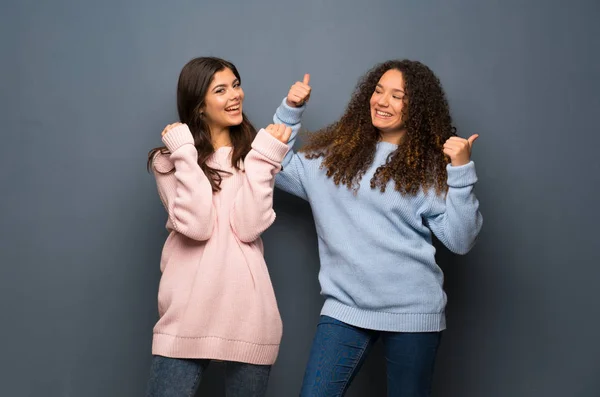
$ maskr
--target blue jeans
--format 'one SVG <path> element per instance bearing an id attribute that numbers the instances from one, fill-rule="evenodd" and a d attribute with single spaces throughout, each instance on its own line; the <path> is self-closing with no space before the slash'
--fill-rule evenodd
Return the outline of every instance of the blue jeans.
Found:
<path id="1" fill-rule="evenodd" d="M 146 397 L 193 397 L 198 389 L 202 376 L 203 371 L 208 367 L 210 360 L 168 358 L 161 356 L 154 356 L 151 367 L 151 373 Z M 225 384 L 227 397 L 265 397 L 271 365 L 257 365 L 234 362 L 226 362 L 226 377 Z"/>
<path id="2" fill-rule="evenodd" d="M 382 337 L 387 365 L 387 397 L 430 397 L 435 358 L 441 338 L 441 332 L 410 333 L 375 331 L 352 326 L 327 316 L 321 316 L 313 342 L 302 386 L 301 397 L 339 397 L 343 396 L 362 365 L 370 350 L 379 337 Z"/>

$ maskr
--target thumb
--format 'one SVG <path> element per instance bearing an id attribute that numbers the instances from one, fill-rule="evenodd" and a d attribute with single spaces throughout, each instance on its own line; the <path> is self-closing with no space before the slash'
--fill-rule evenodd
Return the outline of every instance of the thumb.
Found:
<path id="1" fill-rule="evenodd" d="M 308 85 L 310 80 L 310 74 L 305 74 L 303 80 L 303 84 L 304 84 Z"/>
<path id="2" fill-rule="evenodd" d="M 283 142 L 287 143 L 289 140 L 291 136 L 292 130 L 291 128 L 286 126 L 283 134 L 282 135 L 282 142 Z"/>
<path id="3" fill-rule="evenodd" d="M 473 135 L 468 138 L 468 142 L 470 146 L 472 146 L 474 142 L 479 136 L 478 134 L 475 134 Z"/>

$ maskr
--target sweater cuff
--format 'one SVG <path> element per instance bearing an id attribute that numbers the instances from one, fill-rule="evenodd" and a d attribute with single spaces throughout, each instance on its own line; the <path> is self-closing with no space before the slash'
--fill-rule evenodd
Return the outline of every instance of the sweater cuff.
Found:
<path id="1" fill-rule="evenodd" d="M 189 128 L 185 123 L 173 128 L 162 137 L 163 142 L 169 150 L 172 155 L 177 149 L 186 144 L 190 144 L 194 145 L 194 140 Z"/>
<path id="2" fill-rule="evenodd" d="M 446 167 L 448 178 L 447 183 L 449 187 L 459 188 L 474 185 L 478 179 L 475 170 L 475 166 L 473 161 L 471 161 L 465 165 L 459 166 L 453 166 L 449 163 Z"/>
<path id="3" fill-rule="evenodd" d="M 282 121 L 286 124 L 290 125 L 297 124 L 301 121 L 302 114 L 306 108 L 306 103 L 299 107 L 290 107 L 287 103 L 285 97 L 281 104 L 276 111 L 276 116 Z"/>
<path id="4" fill-rule="evenodd" d="M 257 134 L 252 144 L 252 148 L 262 155 L 268 158 L 268 159 L 277 163 L 281 163 L 289 149 L 288 145 L 283 143 L 275 138 L 264 129 L 261 129 Z"/>

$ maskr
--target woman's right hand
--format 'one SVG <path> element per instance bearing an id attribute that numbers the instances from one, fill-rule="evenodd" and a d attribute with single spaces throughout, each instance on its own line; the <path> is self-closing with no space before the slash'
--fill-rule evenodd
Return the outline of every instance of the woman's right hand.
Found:
<path id="1" fill-rule="evenodd" d="M 305 74 L 302 82 L 298 81 L 291 87 L 286 99 L 287 106 L 295 107 L 299 107 L 305 104 L 310 98 L 311 88 L 309 84 L 310 78 L 310 74 Z"/>
<path id="2" fill-rule="evenodd" d="M 165 127 L 161 134 L 161 137 L 165 135 L 167 133 L 172 129 L 180 125 L 182 125 L 183 124 L 179 122 L 175 122 L 177 123 L 170 124 Z"/>
<path id="3" fill-rule="evenodd" d="M 265 128 L 266 131 L 281 142 L 287 144 L 292 132 L 292 129 L 284 124 L 271 124 Z"/>

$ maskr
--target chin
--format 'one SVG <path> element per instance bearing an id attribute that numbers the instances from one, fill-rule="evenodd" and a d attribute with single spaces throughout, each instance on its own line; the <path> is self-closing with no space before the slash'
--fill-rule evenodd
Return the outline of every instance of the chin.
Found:
<path id="1" fill-rule="evenodd" d="M 372 118 L 372 125 L 377 129 L 381 131 L 384 131 L 386 129 L 385 125 L 381 125 L 383 124 L 378 120 L 373 120 Z"/>
<path id="2" fill-rule="evenodd" d="M 228 122 L 229 126 L 236 126 L 242 124 L 243 120 L 243 117 L 241 116 L 233 118 L 229 118 Z"/>

